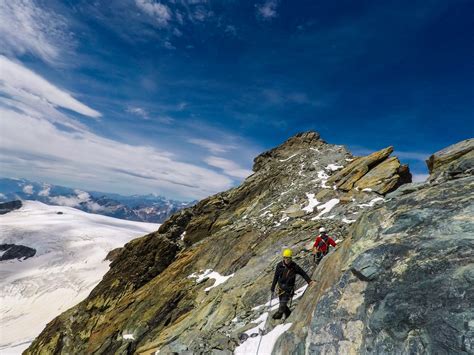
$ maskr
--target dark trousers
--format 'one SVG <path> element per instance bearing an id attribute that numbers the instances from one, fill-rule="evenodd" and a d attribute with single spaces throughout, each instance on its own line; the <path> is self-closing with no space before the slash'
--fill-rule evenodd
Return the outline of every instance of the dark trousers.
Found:
<path id="1" fill-rule="evenodd" d="M 281 319 L 284 314 L 287 319 L 291 313 L 291 311 L 288 306 L 288 304 L 290 301 L 292 297 L 292 291 L 285 291 L 281 290 L 279 296 L 279 308 L 277 312 L 273 315 L 273 319 Z"/>
<path id="2" fill-rule="evenodd" d="M 328 251 L 328 250 L 325 252 L 317 252 L 314 256 L 314 262 L 317 264 L 319 264 L 324 256 L 327 255 Z"/>

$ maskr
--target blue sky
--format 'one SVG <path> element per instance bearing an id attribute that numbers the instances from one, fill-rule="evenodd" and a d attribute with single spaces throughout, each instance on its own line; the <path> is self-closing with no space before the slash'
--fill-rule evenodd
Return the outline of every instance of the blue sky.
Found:
<path id="1" fill-rule="evenodd" d="M 250 173 L 253 157 L 279 144 L 298 131 L 317 130 L 328 143 L 345 144 L 355 154 L 363 154 L 392 145 L 403 162 L 408 163 L 418 181 L 427 173 L 424 161 L 431 153 L 474 135 L 474 43 L 474 1 L 275 1 L 126 0 L 104 1 L 18 1 L 0 2 L 0 163 L 3 176 L 21 177 L 81 188 L 128 194 L 154 192 L 173 198 L 189 199 L 200 198 L 238 184 Z"/>

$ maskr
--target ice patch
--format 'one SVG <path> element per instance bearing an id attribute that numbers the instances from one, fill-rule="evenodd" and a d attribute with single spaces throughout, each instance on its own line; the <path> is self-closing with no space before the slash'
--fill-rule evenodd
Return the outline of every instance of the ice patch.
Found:
<path id="1" fill-rule="evenodd" d="M 320 202 L 316 199 L 314 198 L 315 196 L 315 194 L 310 193 L 306 193 L 306 195 L 308 198 L 308 205 L 302 209 L 308 213 L 312 213 L 314 209 Z"/>
<path id="2" fill-rule="evenodd" d="M 327 180 L 329 177 L 325 171 L 321 170 L 322 171 L 318 171 L 318 178 L 322 180 Z"/>
<path id="3" fill-rule="evenodd" d="M 265 303 L 266 304 L 259 305 L 255 307 L 252 308 L 252 310 L 258 310 L 265 307 L 269 307 L 271 306 L 270 310 L 274 310 L 278 308 L 279 306 L 279 298 L 277 297 L 272 299 L 270 299 L 272 300 Z"/>
<path id="4" fill-rule="evenodd" d="M 133 334 L 124 334 L 123 337 L 124 340 L 135 340 L 135 339 Z"/>
<path id="5" fill-rule="evenodd" d="M 273 348 L 279 337 L 291 327 L 292 323 L 285 323 L 277 326 L 269 333 L 261 337 L 250 337 L 244 342 L 234 349 L 234 355 L 243 355 L 256 354 L 258 347 L 258 354 L 263 355 L 268 355 L 272 353 Z"/>
<path id="6" fill-rule="evenodd" d="M 186 231 L 185 231 L 181 234 L 180 239 L 182 241 L 183 241 L 185 237 L 186 233 Z"/>
<path id="7" fill-rule="evenodd" d="M 349 224 L 356 222 L 356 220 L 354 220 L 348 219 L 344 217 L 342 220 L 342 222 Z"/>
<path id="8" fill-rule="evenodd" d="M 297 155 L 297 154 L 298 153 L 294 154 L 289 157 L 285 159 L 281 159 L 278 161 L 283 162 L 287 161 Z"/>
<path id="9" fill-rule="evenodd" d="M 371 192 L 374 191 L 370 188 L 365 188 L 361 191 L 367 192 Z"/>
<path id="10" fill-rule="evenodd" d="M 305 285 L 296 290 L 293 297 L 293 300 L 300 298 L 304 293 L 308 286 L 308 284 Z"/>
<path id="11" fill-rule="evenodd" d="M 324 169 L 328 170 L 335 171 L 340 169 L 344 167 L 343 166 L 335 164 L 330 164 Z"/>
<path id="12" fill-rule="evenodd" d="M 374 206 L 377 202 L 382 201 L 384 201 L 384 199 L 380 197 L 376 197 L 378 198 L 375 198 L 368 203 L 366 204 L 359 204 L 358 207 L 363 208 L 370 207 Z"/>
<path id="13" fill-rule="evenodd" d="M 320 218 L 325 214 L 331 211 L 333 207 L 337 205 L 340 201 L 339 199 L 332 199 L 320 206 L 317 206 L 317 209 L 322 211 L 317 215 L 318 216 L 312 218 L 312 220 L 315 220 Z M 330 219 L 334 218 L 334 216 L 330 216 Z"/>
<path id="14" fill-rule="evenodd" d="M 259 334 L 259 330 L 264 330 L 266 321 L 267 321 L 268 316 L 268 312 L 264 312 L 266 313 L 261 314 L 258 318 L 250 322 L 251 323 L 257 324 L 257 326 L 246 331 L 245 333 L 250 336 L 255 333 Z"/>
<path id="15" fill-rule="evenodd" d="M 211 270 L 213 269 L 206 269 L 205 271 L 201 271 L 201 274 L 197 273 L 194 273 L 188 276 L 188 278 L 197 278 L 195 283 L 199 283 L 201 282 L 205 279 L 207 278 L 211 278 L 215 280 L 215 283 L 211 286 L 207 287 L 204 291 L 207 292 L 213 288 L 214 288 L 225 282 L 230 278 L 234 276 L 234 273 L 230 275 L 226 276 L 222 276 L 217 272 Z"/>
<path id="16" fill-rule="evenodd" d="M 325 171 L 321 170 L 322 171 L 318 171 L 317 175 L 321 182 L 321 187 L 324 188 L 330 188 L 330 186 L 327 186 L 326 183 L 329 178 L 329 177 Z"/>

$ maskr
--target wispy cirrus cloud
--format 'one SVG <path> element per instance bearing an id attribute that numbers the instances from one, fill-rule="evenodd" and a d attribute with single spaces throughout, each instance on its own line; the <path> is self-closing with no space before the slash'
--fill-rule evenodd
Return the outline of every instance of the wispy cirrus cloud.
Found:
<path id="1" fill-rule="evenodd" d="M 205 159 L 205 162 L 209 165 L 220 169 L 227 175 L 238 178 L 245 178 L 253 173 L 251 170 L 245 169 L 233 161 L 225 158 L 214 156 L 210 156 Z"/>
<path id="2" fill-rule="evenodd" d="M 53 121 L 58 121 L 62 119 L 62 123 L 77 128 L 81 127 L 75 121 L 67 118 L 58 108 L 64 108 L 92 118 L 99 118 L 101 113 L 84 104 L 73 97 L 70 93 L 65 90 L 61 89 L 34 72 L 20 64 L 4 56 L 0 55 L 0 91 L 3 95 L 0 98 L 0 104 L 6 106 L 12 107 L 26 114 L 33 115 L 41 114 L 47 119 Z"/>
<path id="3" fill-rule="evenodd" d="M 174 122 L 173 118 L 167 115 L 150 115 L 150 113 L 145 109 L 141 107 L 135 106 L 127 106 L 125 110 L 128 113 L 141 118 L 145 120 L 151 120 L 164 124 L 170 124 Z"/>
<path id="4" fill-rule="evenodd" d="M 147 111 L 144 109 L 140 107 L 132 106 L 127 106 L 126 111 L 126 112 L 147 120 L 149 120 L 150 119 Z"/>
<path id="5" fill-rule="evenodd" d="M 66 19 L 62 16 L 56 13 L 41 7 L 33 1 L 29 0 L 17 0 L 13 1 L 0 1 L 0 53 L 10 56 L 22 55 L 28 53 L 40 58 L 44 61 L 50 63 L 55 63 L 62 62 L 61 54 L 70 49 L 74 41 L 73 37 L 69 31 Z"/>
<path id="6" fill-rule="evenodd" d="M 197 145 L 204 148 L 208 150 L 212 153 L 214 154 L 225 153 L 236 148 L 236 146 L 234 145 L 228 145 L 217 143 L 209 140 L 203 139 L 199 139 L 195 138 L 193 139 L 189 139 L 188 141 L 193 144 Z"/>
<path id="7" fill-rule="evenodd" d="M 145 145 L 132 145 L 96 134 L 60 109 L 65 108 L 79 114 L 97 119 L 101 114 L 78 100 L 73 95 L 51 83 L 47 80 L 24 66 L 0 55 L 0 123 L 3 137 L 0 141 L 0 162 L 3 173 L 43 178 L 62 180 L 86 188 L 133 193 L 156 191 L 177 198 L 201 198 L 230 187 L 235 183 L 231 177 L 244 175 L 222 173 L 191 163 L 181 161 L 177 155 L 167 150 Z M 65 124 L 71 129 L 63 129 Z M 213 147 L 221 151 L 226 149 Z"/>
<path id="8" fill-rule="evenodd" d="M 278 16 L 277 12 L 278 2 L 277 0 L 268 0 L 264 2 L 265 3 L 255 5 L 257 9 L 257 16 L 264 19 L 265 20 L 270 20 L 277 17 Z"/>
<path id="9" fill-rule="evenodd" d="M 135 0 L 136 6 L 142 11 L 153 18 L 156 23 L 159 27 L 167 27 L 172 17 L 172 13 L 170 9 L 167 5 L 151 0 Z"/>

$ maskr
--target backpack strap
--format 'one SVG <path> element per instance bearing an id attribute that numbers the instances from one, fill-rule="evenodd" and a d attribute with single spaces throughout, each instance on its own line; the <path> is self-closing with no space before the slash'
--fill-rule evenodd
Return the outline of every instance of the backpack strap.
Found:
<path id="1" fill-rule="evenodd" d="M 317 248 L 319 249 L 323 246 L 325 245 L 327 248 L 328 246 L 327 240 L 326 242 L 325 240 L 320 234 L 319 236 L 321 239 L 322 240 L 318 243 Z"/>

